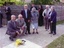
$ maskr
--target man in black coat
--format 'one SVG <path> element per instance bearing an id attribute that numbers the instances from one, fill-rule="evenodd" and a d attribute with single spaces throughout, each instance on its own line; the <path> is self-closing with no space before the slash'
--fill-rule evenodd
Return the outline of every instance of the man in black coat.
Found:
<path id="1" fill-rule="evenodd" d="M 0 9 L 0 29 L 2 26 L 2 21 L 3 15 Z"/>
<path id="2" fill-rule="evenodd" d="M 32 34 L 30 32 L 30 26 L 31 14 L 30 10 L 28 10 L 28 6 L 26 5 L 24 5 L 24 9 L 21 11 L 21 15 L 22 14 L 24 19 L 26 23 L 28 34 Z M 27 35 L 27 32 L 26 33 Z"/>

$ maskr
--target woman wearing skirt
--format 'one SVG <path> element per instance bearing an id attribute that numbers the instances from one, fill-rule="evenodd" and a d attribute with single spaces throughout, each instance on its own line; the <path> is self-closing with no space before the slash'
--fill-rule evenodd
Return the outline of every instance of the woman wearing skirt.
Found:
<path id="1" fill-rule="evenodd" d="M 37 9 L 33 7 L 31 11 L 32 18 L 31 19 L 31 23 L 33 30 L 33 34 L 37 33 L 38 35 L 38 20 L 39 14 L 37 10 L 35 10 Z"/>

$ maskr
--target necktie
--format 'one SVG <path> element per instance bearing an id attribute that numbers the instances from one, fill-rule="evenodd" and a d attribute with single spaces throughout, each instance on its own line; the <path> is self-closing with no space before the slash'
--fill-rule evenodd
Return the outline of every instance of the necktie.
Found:
<path id="1" fill-rule="evenodd" d="M 14 27 L 16 27 L 16 22 L 14 20 Z"/>

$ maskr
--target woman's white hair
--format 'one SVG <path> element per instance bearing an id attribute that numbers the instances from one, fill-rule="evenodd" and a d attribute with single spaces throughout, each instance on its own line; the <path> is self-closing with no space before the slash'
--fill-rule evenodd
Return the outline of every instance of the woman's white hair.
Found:
<path id="1" fill-rule="evenodd" d="M 33 6 L 32 11 L 35 11 L 37 9 L 34 7 Z"/>

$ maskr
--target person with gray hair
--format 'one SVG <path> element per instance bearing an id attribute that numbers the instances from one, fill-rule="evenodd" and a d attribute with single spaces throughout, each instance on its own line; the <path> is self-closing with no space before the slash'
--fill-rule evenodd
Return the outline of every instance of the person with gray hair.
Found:
<path id="1" fill-rule="evenodd" d="M 16 38 L 18 34 L 19 35 L 21 33 L 20 30 L 21 29 L 17 27 L 16 16 L 15 15 L 11 15 L 11 19 L 12 20 L 8 21 L 6 34 L 10 35 L 9 39 L 12 41 L 14 41 L 14 38 Z"/>
<path id="2" fill-rule="evenodd" d="M 38 33 L 38 20 L 39 14 L 37 10 L 33 7 L 31 11 L 32 18 L 31 19 L 31 23 L 33 30 L 33 35 L 35 33 L 39 34 Z M 36 28 L 36 32 L 35 31 Z"/>
<path id="3" fill-rule="evenodd" d="M 18 16 L 18 20 L 17 18 L 16 21 L 18 23 L 18 27 L 19 27 L 21 31 L 22 29 L 22 33 L 24 36 L 27 31 L 25 30 L 27 29 L 26 24 L 22 15 L 20 13 Z"/>
<path id="4" fill-rule="evenodd" d="M 50 18 L 49 13 L 50 15 L 50 9 L 49 5 L 46 5 L 46 9 L 43 11 L 42 15 L 44 18 L 44 23 L 46 31 L 49 29 L 49 22 Z"/>
<path id="5" fill-rule="evenodd" d="M 25 34 L 31 34 L 30 31 L 30 25 L 31 17 L 31 13 L 29 9 L 28 10 L 28 5 L 24 5 L 24 9 L 21 11 L 21 15 L 22 14 L 24 19 L 26 23 L 28 33 L 27 31 Z"/>
<path id="6" fill-rule="evenodd" d="M 56 34 L 56 19 L 57 13 L 54 8 L 54 6 L 51 6 L 51 14 L 50 12 L 51 19 L 50 24 L 51 22 L 51 30 L 49 34 L 57 35 Z"/>

